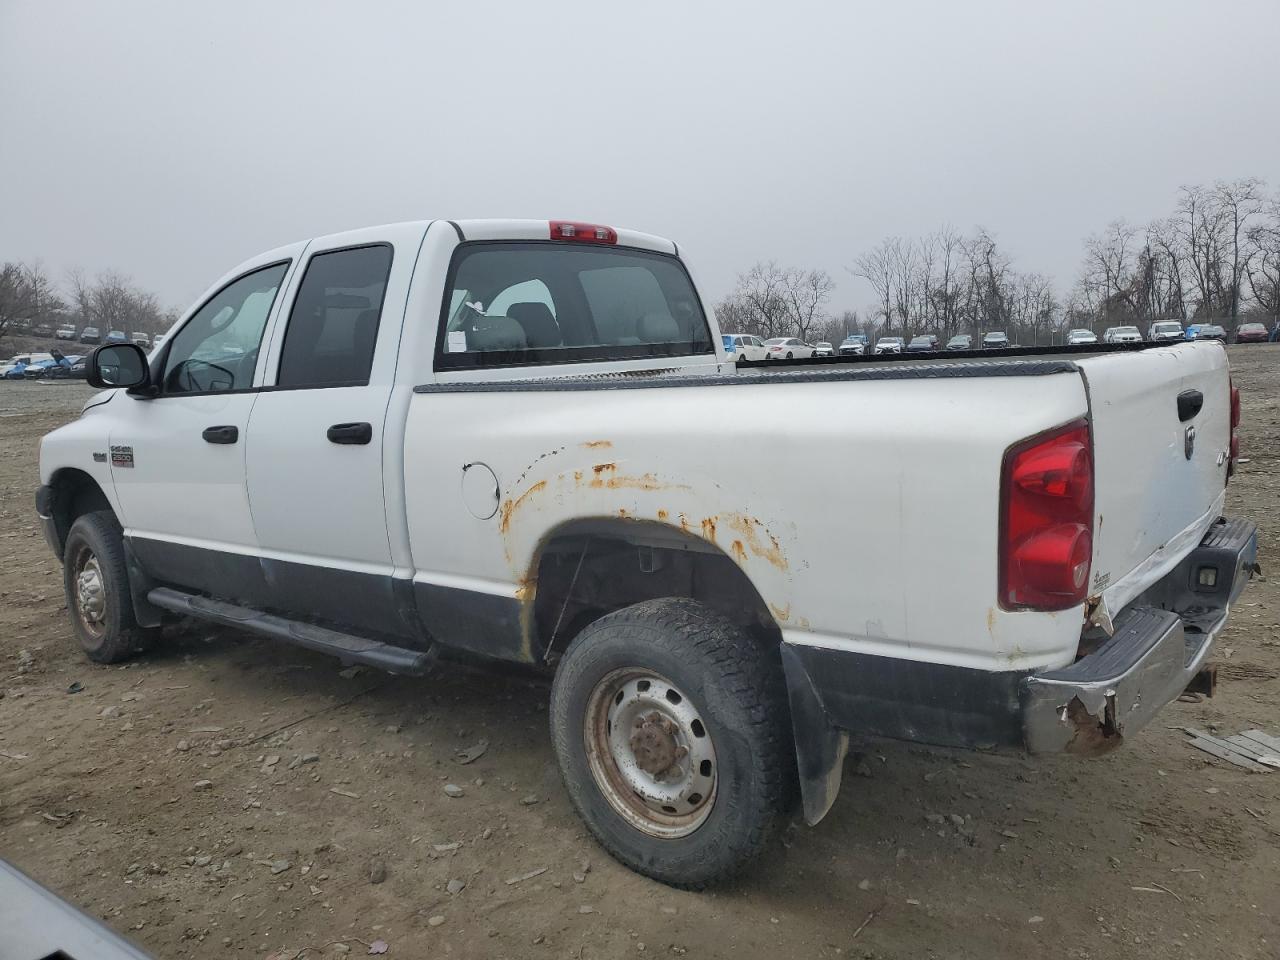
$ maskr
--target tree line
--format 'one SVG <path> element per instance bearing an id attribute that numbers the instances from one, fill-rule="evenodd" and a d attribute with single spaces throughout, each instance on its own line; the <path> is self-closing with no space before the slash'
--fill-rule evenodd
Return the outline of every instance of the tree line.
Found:
<path id="1" fill-rule="evenodd" d="M 40 263 L 5 262 L 0 267 L 0 335 L 35 332 L 42 327 L 54 329 L 62 325 L 75 325 L 78 333 L 84 326 L 98 327 L 104 334 L 110 330 L 120 330 L 130 334 L 142 332 L 153 335 L 165 331 L 178 316 L 176 311 L 162 307 L 156 295 L 137 286 L 128 278 L 113 271 L 104 271 L 91 278 L 79 269 L 69 271 L 60 289 Z"/>
<path id="2" fill-rule="evenodd" d="M 919 238 L 889 237 L 854 257 L 845 270 L 868 283 L 876 300 L 864 309 L 831 313 L 827 308 L 836 283 L 826 271 L 782 267 L 772 261 L 758 263 L 739 277 L 733 291 L 715 308 L 724 331 L 836 341 L 855 331 L 871 336 L 934 333 L 945 339 L 957 334 L 1003 330 L 1021 344 L 1060 342 L 1068 329 L 1086 328 L 1100 334 L 1106 327 L 1175 319 L 1185 323 L 1214 321 L 1231 331 L 1250 319 L 1273 325 L 1280 319 L 1280 194 L 1269 194 L 1264 180 L 1247 178 L 1181 187 L 1171 214 L 1140 227 L 1119 219 L 1085 240 L 1077 280 L 1062 294 L 1047 275 L 1020 270 L 992 232 L 982 226 L 965 235 L 948 225 Z"/>

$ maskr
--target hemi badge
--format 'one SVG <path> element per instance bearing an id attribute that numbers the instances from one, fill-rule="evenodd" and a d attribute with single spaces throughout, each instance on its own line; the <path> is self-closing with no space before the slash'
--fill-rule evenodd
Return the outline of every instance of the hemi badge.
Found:
<path id="1" fill-rule="evenodd" d="M 103 463 L 107 462 L 107 454 L 104 452 L 93 452 L 92 456 L 95 463 Z"/>

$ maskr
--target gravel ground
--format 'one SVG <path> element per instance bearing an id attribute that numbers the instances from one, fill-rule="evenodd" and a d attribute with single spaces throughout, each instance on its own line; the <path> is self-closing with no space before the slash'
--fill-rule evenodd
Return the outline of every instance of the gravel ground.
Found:
<path id="1" fill-rule="evenodd" d="M 849 764 L 840 801 L 817 829 L 795 823 L 746 877 L 705 895 L 675 892 L 619 868 L 594 845 L 571 811 L 552 758 L 545 718 L 549 688 L 537 678 L 450 666 L 425 679 L 396 679 L 230 631 L 196 625 L 177 632 L 147 658 L 118 667 L 94 667 L 73 646 L 57 564 L 42 540 L 32 509 L 39 436 L 75 415 L 89 390 L 81 385 L 0 384 L 0 855 L 161 957 L 363 956 L 380 940 L 391 957 L 737 957 L 1000 958 L 1275 957 L 1280 954 L 1280 774 L 1248 774 L 1187 747 L 1177 725 L 1215 729 L 1225 735 L 1256 726 L 1280 735 L 1280 597 L 1269 577 L 1247 589 L 1220 644 L 1221 687 L 1211 702 L 1172 705 L 1151 728 L 1105 759 L 1043 761 L 884 744 Z M 1231 510 L 1262 522 L 1262 566 L 1274 564 L 1280 489 L 1280 346 L 1231 348 L 1237 383 L 1244 389 L 1244 462 L 1231 486 Z M 470 764 L 459 753 L 483 742 L 488 748 Z"/>

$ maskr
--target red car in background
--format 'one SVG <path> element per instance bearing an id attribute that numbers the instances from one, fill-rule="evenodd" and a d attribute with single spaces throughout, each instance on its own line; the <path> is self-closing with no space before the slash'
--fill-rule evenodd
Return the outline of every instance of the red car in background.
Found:
<path id="1" fill-rule="evenodd" d="M 1236 332 L 1235 343 L 1248 343 L 1267 342 L 1270 336 L 1264 324 L 1255 322 L 1240 324 Z"/>

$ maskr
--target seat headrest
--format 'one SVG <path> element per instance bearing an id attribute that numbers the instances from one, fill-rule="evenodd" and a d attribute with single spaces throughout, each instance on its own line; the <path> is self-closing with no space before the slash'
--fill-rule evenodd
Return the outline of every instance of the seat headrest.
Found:
<path id="1" fill-rule="evenodd" d="M 637 334 L 641 340 L 650 343 L 664 343 L 677 341 L 681 338 L 680 329 L 674 318 L 667 314 L 650 313 L 642 316 L 637 326 Z"/>
<path id="2" fill-rule="evenodd" d="M 560 346 L 563 342 L 563 337 L 557 322 L 547 305 L 542 302 L 521 302 L 512 304 L 507 308 L 507 314 L 518 322 L 523 329 L 529 346 L 535 348 Z"/>
<path id="3" fill-rule="evenodd" d="M 525 349 L 529 344 L 522 325 L 505 315 L 479 317 L 475 322 L 473 329 L 467 333 L 467 349 L 475 351 L 492 351 Z"/>

